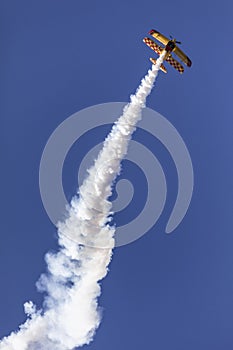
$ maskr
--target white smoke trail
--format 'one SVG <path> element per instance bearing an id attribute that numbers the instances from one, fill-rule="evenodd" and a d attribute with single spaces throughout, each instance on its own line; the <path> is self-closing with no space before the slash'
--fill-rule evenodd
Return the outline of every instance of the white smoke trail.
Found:
<path id="1" fill-rule="evenodd" d="M 103 147 L 94 164 L 88 171 L 88 176 L 79 190 L 79 198 L 73 198 L 67 219 L 58 225 L 58 233 L 60 249 L 56 254 L 48 253 L 46 259 L 48 270 L 47 274 L 42 275 L 37 283 L 38 290 L 47 293 L 41 310 L 37 310 L 32 302 L 24 303 L 24 309 L 28 317 L 25 323 L 19 326 L 18 332 L 12 332 L 9 336 L 2 339 L 0 343 L 0 350 L 67 350 L 87 344 L 91 341 L 101 319 L 100 311 L 96 300 L 100 294 L 100 287 L 98 283 L 107 273 L 114 245 L 114 228 L 108 225 L 111 207 L 111 203 L 107 200 L 111 193 L 112 184 L 119 172 L 121 162 L 126 154 L 129 142 L 138 122 L 141 118 L 141 113 L 147 98 L 151 91 L 164 55 L 161 55 L 157 62 L 142 81 L 135 95 L 131 95 L 131 101 L 124 110 L 122 115 L 115 124 L 105 141 Z"/>

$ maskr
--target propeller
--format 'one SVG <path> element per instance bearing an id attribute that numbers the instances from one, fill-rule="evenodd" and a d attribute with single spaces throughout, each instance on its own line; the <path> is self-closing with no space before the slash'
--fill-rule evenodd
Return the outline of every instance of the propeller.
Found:
<path id="1" fill-rule="evenodd" d="M 178 44 L 181 44 L 181 42 L 176 40 L 175 38 L 175 42 Z M 173 37 L 170 35 L 169 37 L 173 40 Z"/>

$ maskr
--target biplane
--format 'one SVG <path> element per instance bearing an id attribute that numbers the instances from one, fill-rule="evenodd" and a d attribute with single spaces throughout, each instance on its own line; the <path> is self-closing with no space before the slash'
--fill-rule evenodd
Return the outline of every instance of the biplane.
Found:
<path id="1" fill-rule="evenodd" d="M 152 36 L 157 40 L 164 45 L 163 47 L 159 45 L 154 41 L 150 38 L 146 37 L 143 39 L 144 43 L 150 47 L 153 50 L 160 56 L 165 50 L 166 53 L 164 59 L 166 61 L 177 70 L 181 73 L 185 72 L 184 71 L 184 68 L 180 62 L 175 59 L 172 55 L 172 53 L 173 53 L 180 58 L 180 60 L 184 62 L 188 67 L 191 67 L 192 63 L 188 56 L 176 45 L 181 43 L 175 39 L 170 40 L 162 34 L 154 29 L 153 29 L 148 33 Z M 167 73 L 166 67 L 162 64 L 161 63 L 160 69 L 165 73 Z M 156 64 L 156 59 L 150 57 L 150 61 L 154 64 Z"/>

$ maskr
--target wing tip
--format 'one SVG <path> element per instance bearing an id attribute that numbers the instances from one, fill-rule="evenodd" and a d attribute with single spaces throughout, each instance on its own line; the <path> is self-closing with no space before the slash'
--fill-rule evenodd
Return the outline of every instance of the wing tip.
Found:
<path id="1" fill-rule="evenodd" d="M 149 32 L 150 35 L 153 35 L 154 33 L 158 33 L 155 29 L 151 29 Z"/>

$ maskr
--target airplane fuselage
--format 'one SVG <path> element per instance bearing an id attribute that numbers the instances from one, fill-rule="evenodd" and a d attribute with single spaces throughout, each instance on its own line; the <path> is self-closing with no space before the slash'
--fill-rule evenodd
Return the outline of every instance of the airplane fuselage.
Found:
<path id="1" fill-rule="evenodd" d="M 175 48 L 176 47 L 175 40 L 170 40 L 165 47 L 165 50 L 168 52 L 172 52 Z"/>
<path id="2" fill-rule="evenodd" d="M 170 54 L 171 56 L 171 52 L 175 49 L 176 46 L 174 38 L 173 40 L 170 40 L 166 45 L 164 49 L 166 51 L 165 60 Z"/>

